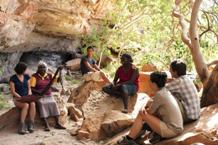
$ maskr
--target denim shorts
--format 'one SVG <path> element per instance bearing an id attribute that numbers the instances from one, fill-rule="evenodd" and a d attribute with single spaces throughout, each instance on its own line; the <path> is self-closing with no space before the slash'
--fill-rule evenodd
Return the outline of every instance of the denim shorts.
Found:
<path id="1" fill-rule="evenodd" d="M 137 88 L 135 84 L 123 84 L 125 85 L 121 85 L 121 88 L 123 92 L 129 96 L 132 96 L 136 94 L 137 92 Z"/>

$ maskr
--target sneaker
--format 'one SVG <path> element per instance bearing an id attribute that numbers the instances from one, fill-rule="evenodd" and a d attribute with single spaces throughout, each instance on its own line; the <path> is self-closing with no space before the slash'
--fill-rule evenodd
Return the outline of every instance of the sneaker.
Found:
<path id="1" fill-rule="evenodd" d="M 49 126 L 46 126 L 44 129 L 44 131 L 48 132 L 51 131 Z"/>
<path id="2" fill-rule="evenodd" d="M 165 138 L 162 138 L 159 134 L 155 133 L 153 133 L 152 138 L 148 141 L 152 144 L 155 144 L 163 140 Z"/>
<path id="3" fill-rule="evenodd" d="M 25 123 L 20 123 L 18 129 L 18 134 L 24 135 L 24 134 L 28 133 L 26 130 L 26 128 Z"/>
<path id="4" fill-rule="evenodd" d="M 121 112 L 125 114 L 129 113 L 128 112 L 128 109 L 123 109 Z"/>
<path id="5" fill-rule="evenodd" d="M 54 128 L 59 129 L 67 129 L 65 127 L 58 123 L 59 124 L 56 124 Z"/>
<path id="6" fill-rule="evenodd" d="M 35 126 L 33 121 L 29 121 L 28 127 L 28 131 L 31 133 L 35 132 L 34 131 Z"/>
<path id="7" fill-rule="evenodd" d="M 116 145 L 139 145 L 133 140 L 129 139 L 125 136 L 124 138 L 123 136 L 123 139 L 117 142 Z"/>

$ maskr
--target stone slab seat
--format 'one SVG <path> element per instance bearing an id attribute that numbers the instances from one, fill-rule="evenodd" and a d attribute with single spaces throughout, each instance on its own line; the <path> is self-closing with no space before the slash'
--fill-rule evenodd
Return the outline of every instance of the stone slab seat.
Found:
<path id="1" fill-rule="evenodd" d="M 111 137 L 125 129 L 131 126 L 133 122 L 133 117 L 130 115 L 125 114 L 120 111 L 124 108 L 122 99 L 120 97 L 116 97 L 110 96 L 102 91 L 102 87 L 106 84 L 100 82 L 90 81 L 86 81 L 88 82 L 83 82 L 79 87 L 74 89 L 71 94 L 70 98 L 68 99 L 68 103 L 74 103 L 76 107 L 80 109 L 83 113 L 83 115 L 84 119 L 80 129 L 78 131 L 78 139 L 90 139 L 96 141 L 107 139 Z M 135 104 L 137 99 L 137 95 L 133 96 L 131 96 L 129 102 L 129 112 L 133 112 Z"/>
<path id="2" fill-rule="evenodd" d="M 184 132 L 180 135 L 176 137 L 162 141 L 155 145 L 190 145 L 194 143 L 201 143 L 204 145 L 218 145 L 218 104 L 216 104 L 201 109 L 201 115 L 200 119 L 192 123 L 185 125 L 184 130 Z M 116 135 L 107 142 L 106 145 L 114 145 L 117 141 L 121 139 L 122 137 L 123 136 L 128 134 L 128 130 L 125 130 L 121 133 Z"/>
<path id="3" fill-rule="evenodd" d="M 3 130 L 10 128 L 16 128 L 19 122 L 20 114 L 20 109 L 13 107 L 6 112 L 0 115 L 0 131 Z M 64 125 L 66 123 L 67 119 L 68 111 L 65 104 L 64 103 L 63 99 L 58 95 L 55 93 L 53 94 L 56 101 L 58 107 L 60 111 L 60 115 L 59 119 L 60 123 Z M 41 125 L 42 125 L 42 122 L 39 115 L 38 110 L 36 107 L 36 113 L 35 122 L 36 126 Z M 53 126 L 55 125 L 55 119 L 52 117 L 48 119 L 50 125 Z M 28 121 L 28 118 L 27 119 Z"/>
<path id="4" fill-rule="evenodd" d="M 11 108 L 11 109 L 0 116 L 0 131 L 8 129 L 18 128 L 17 127 L 19 123 L 20 114 L 20 110 L 18 108 L 15 107 Z M 36 114 L 35 121 L 36 126 L 42 126 L 43 124 L 39 116 L 39 115 L 38 111 Z M 52 126 L 54 126 L 55 122 L 54 118 L 49 118 L 49 124 Z"/>

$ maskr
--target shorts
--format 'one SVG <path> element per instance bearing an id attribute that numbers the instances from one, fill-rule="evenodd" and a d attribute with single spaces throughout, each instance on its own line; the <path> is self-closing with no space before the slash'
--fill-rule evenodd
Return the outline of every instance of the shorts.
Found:
<path id="1" fill-rule="evenodd" d="M 137 91 L 137 89 L 136 85 L 132 84 L 126 84 L 116 87 L 112 86 L 114 85 L 109 85 L 102 88 L 103 91 L 108 94 L 114 96 L 120 97 L 122 94 L 123 93 L 127 94 L 128 96 L 132 96 L 136 95 Z"/>
<path id="2" fill-rule="evenodd" d="M 129 96 L 132 96 L 136 94 L 137 93 L 137 89 L 136 85 L 132 84 L 123 84 L 125 85 L 121 85 L 121 88 L 123 92 Z"/>
<path id="3" fill-rule="evenodd" d="M 167 126 L 165 122 L 161 121 L 160 124 L 161 135 L 160 133 L 161 137 L 165 138 L 169 138 L 174 137 L 178 135 L 179 134 L 175 132 Z"/>

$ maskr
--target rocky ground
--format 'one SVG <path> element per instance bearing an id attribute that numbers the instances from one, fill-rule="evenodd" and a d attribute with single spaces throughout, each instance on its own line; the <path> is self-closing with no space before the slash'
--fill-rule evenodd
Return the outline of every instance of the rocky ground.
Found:
<path id="1" fill-rule="evenodd" d="M 123 135 L 127 134 L 134 118 L 143 103 L 144 103 L 150 98 L 143 93 L 138 93 L 138 96 L 131 96 L 130 106 L 136 106 L 134 107 L 130 107 L 130 111 L 134 111 L 126 115 L 126 114 L 121 113 L 122 105 L 122 101 L 117 98 L 109 96 L 101 91 L 102 83 L 90 81 L 85 83 L 81 80 L 81 76 L 77 73 L 75 73 L 71 76 L 66 77 L 65 85 L 66 93 L 60 97 L 57 93 L 53 93 L 56 100 L 61 111 L 61 120 L 67 128 L 67 130 L 59 130 L 53 129 L 49 132 L 44 132 L 38 116 L 36 119 L 36 130 L 33 134 L 19 135 L 16 132 L 17 125 L 16 124 L 16 120 L 18 120 L 18 113 L 15 109 L 11 109 L 13 104 L 9 96 L 7 87 L 3 87 L 6 93 L 4 95 L 6 99 L 8 110 L 6 109 L 1 110 L 0 119 L 0 145 L 102 145 L 113 145 L 117 140 L 121 139 Z M 201 118 L 195 122 L 185 126 L 184 133 L 177 137 L 160 142 L 159 145 L 190 145 L 194 143 L 202 143 L 205 145 L 218 145 L 218 104 L 201 109 Z M 149 81 L 148 81 L 149 74 L 144 73 L 140 73 L 140 80 L 147 80 L 142 82 L 147 82 L 148 84 L 141 84 L 140 88 L 145 86 L 149 87 Z M 149 88 L 146 92 L 148 94 L 152 94 L 152 92 Z M 52 124 L 52 119 L 50 123 Z"/>
<path id="2" fill-rule="evenodd" d="M 75 122 L 71 122 L 71 124 L 67 124 L 67 130 L 59 130 L 53 129 L 49 132 L 47 132 L 43 131 L 43 127 L 41 126 L 37 126 L 35 133 L 23 135 L 18 135 L 15 128 L 11 130 L 5 130 L 0 132 L 0 145 L 96 145 L 100 144 L 89 140 L 77 140 L 76 137 L 71 136 L 70 131 L 71 130 L 75 128 L 77 126 Z"/>
<path id="3" fill-rule="evenodd" d="M 15 127 L 0 130 L 0 145 L 95 145 L 100 144 L 90 140 L 77 140 L 76 136 L 71 136 L 72 132 L 76 132 L 73 130 L 77 130 L 78 127 L 81 126 L 81 121 L 79 122 L 75 122 L 67 118 L 67 123 L 64 124 L 67 128 L 67 130 L 59 130 L 53 129 L 49 132 L 45 132 L 40 124 L 37 124 L 36 129 L 36 130 L 33 134 L 19 135 L 17 133 L 17 128 Z M 4 84 L 1 84 L 1 88 L 4 90 L 4 94 L 1 95 L 4 97 L 4 102 L 6 103 L 6 107 L 0 109 L 0 116 L 5 113 L 9 110 L 14 107 L 11 96 L 9 94 L 8 85 Z M 69 80 L 66 86 L 66 90 L 70 85 L 71 89 L 72 89 L 76 87 L 81 80 L 80 81 L 80 76 L 74 74 L 74 77 Z"/>

